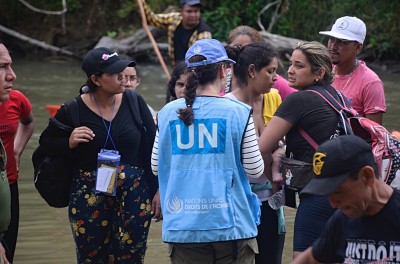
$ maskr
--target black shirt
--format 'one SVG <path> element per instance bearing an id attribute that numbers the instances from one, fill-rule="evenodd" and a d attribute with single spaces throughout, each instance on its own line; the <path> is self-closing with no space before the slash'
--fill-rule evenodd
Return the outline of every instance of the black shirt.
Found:
<path id="1" fill-rule="evenodd" d="M 176 29 L 174 37 L 174 46 L 175 62 L 183 61 L 185 59 L 185 55 L 189 47 L 188 46 L 189 40 L 196 28 L 195 28 L 188 30 L 183 28 L 182 23 L 176 28 Z"/>
<path id="2" fill-rule="evenodd" d="M 312 158 L 315 151 L 313 147 L 307 142 L 299 132 L 298 127 L 300 127 L 308 133 L 315 142 L 319 145 L 333 136 L 337 127 L 339 116 L 337 112 L 326 102 L 318 95 L 312 92 L 306 91 L 299 91 L 289 95 L 278 108 L 274 115 L 284 119 L 293 125 L 293 127 L 286 136 L 286 141 L 287 145 L 286 154 L 287 158 L 291 156 L 296 159 L 310 163 L 312 163 Z"/>

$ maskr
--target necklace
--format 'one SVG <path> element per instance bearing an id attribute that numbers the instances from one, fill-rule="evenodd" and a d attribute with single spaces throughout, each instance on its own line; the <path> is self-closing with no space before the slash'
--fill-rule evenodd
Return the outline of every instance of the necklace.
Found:
<path id="1" fill-rule="evenodd" d="M 356 58 L 356 61 L 354 65 L 352 70 L 351 71 L 348 75 L 347 81 L 346 82 L 344 86 L 339 90 L 343 93 L 346 89 L 349 83 L 352 78 L 352 76 L 357 68 L 358 68 L 359 64 L 359 62 Z"/>

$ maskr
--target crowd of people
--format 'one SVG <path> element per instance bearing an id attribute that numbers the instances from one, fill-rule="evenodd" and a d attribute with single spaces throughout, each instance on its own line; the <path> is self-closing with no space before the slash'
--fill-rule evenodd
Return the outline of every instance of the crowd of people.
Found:
<path id="1" fill-rule="evenodd" d="M 73 155 L 74 171 L 71 187 L 68 213 L 78 263 L 144 263 L 151 220 L 162 221 L 162 241 L 168 244 L 170 263 L 234 263 L 281 264 L 286 232 L 284 213 L 284 205 L 296 208 L 293 241 L 293 263 L 400 263 L 400 194 L 382 181 L 369 144 L 355 136 L 342 135 L 338 127 L 339 115 L 326 101 L 310 90 L 328 93 L 337 98 L 340 91 L 358 113 L 381 124 L 386 108 L 383 82 L 357 55 L 362 51 L 367 26 L 359 18 L 347 16 L 338 18 L 330 30 L 318 32 L 329 37 L 327 45 L 314 41 L 301 42 L 293 50 L 287 71 L 287 79 L 277 73 L 280 57 L 275 48 L 266 42 L 254 28 L 243 25 L 231 30 L 225 45 L 211 37 L 211 30 L 201 19 L 201 4 L 199 0 L 181 0 L 181 12 L 155 15 L 143 0 L 148 23 L 168 30 L 169 50 L 173 71 L 166 88 L 165 105 L 157 114 L 136 91 L 141 80 L 135 60 L 123 58 L 109 48 L 101 47 L 90 50 L 83 58 L 82 69 L 88 78 L 75 98 L 79 112 L 79 127 L 74 127 L 66 109 L 62 105 L 54 119 L 74 128 L 69 134 L 50 123 L 41 134 L 39 142 L 52 155 Z M 34 130 L 32 107 L 27 97 L 12 87 L 16 76 L 11 67 L 12 59 L 6 46 L 0 40 L 0 170 L 0 264 L 13 262 L 17 239 L 19 218 L 18 181 L 19 159 Z M 284 156 L 309 164 L 313 177 L 303 189 L 294 191 L 287 186 L 280 164 Z M 107 170 L 116 173 L 112 192 L 99 188 L 97 181 L 103 181 Z M 137 96 L 138 112 L 132 110 L 129 97 L 133 93 Z M 99 161 L 103 154 L 113 158 L 113 163 L 103 164 Z M 320 145 L 316 148 L 304 134 Z M 151 180 L 158 176 L 158 185 Z"/>

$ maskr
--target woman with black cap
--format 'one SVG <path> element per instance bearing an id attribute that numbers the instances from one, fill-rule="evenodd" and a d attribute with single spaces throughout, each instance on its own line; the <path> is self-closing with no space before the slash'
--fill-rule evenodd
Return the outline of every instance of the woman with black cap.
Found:
<path id="1" fill-rule="evenodd" d="M 195 41 L 186 54 L 185 61 L 188 67 L 188 73 L 184 98 L 177 99 L 164 106 L 158 114 L 158 129 L 152 155 L 152 170 L 159 178 L 161 205 L 163 213 L 162 239 L 171 245 L 171 263 L 254 263 L 254 255 L 258 252 L 256 238 L 260 211 L 260 202 L 256 195 L 251 192 L 247 176 L 254 178 L 262 176 L 264 166 L 258 147 L 254 127 L 251 108 L 243 103 L 221 97 L 220 93 L 225 85 L 225 63 L 236 63 L 229 59 L 222 44 L 213 38 Z"/>
<path id="2" fill-rule="evenodd" d="M 150 186 L 149 178 L 154 177 L 145 164 L 150 162 L 150 152 L 145 149 L 146 144 L 152 145 L 156 133 L 153 118 L 141 96 L 137 95 L 139 113 L 132 110 L 125 87 L 125 79 L 122 72 L 127 66 L 136 66 L 134 61 L 121 59 L 116 52 L 103 47 L 90 50 L 83 59 L 82 67 L 88 78 L 86 84 L 88 91 L 75 98 L 78 109 L 80 126 L 73 129 L 72 133 L 66 136 L 54 126 L 49 125 L 40 137 L 40 144 L 53 153 L 72 154 L 76 171 L 71 184 L 69 211 L 69 217 L 73 235 L 76 245 L 77 263 L 108 263 L 109 254 L 115 255 L 115 263 L 143 263 L 146 247 L 146 243 L 153 211 L 152 204 L 154 186 Z M 71 119 L 64 105 L 57 113 L 55 117 L 58 121 L 73 127 Z M 143 127 L 135 121 L 138 117 L 142 121 L 147 131 L 142 131 Z M 156 213 L 155 217 L 159 217 L 159 206 L 155 205 Z M 159 200 L 155 196 L 154 203 Z"/>

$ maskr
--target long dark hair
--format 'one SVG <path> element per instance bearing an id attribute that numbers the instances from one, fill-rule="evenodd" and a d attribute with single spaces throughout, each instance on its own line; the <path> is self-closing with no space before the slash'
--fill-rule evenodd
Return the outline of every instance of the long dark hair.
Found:
<path id="1" fill-rule="evenodd" d="M 182 62 L 178 63 L 173 70 L 171 77 L 167 85 L 166 99 L 165 102 L 168 103 L 173 100 L 177 99 L 177 97 L 175 93 L 175 86 L 177 81 L 183 73 L 184 75 L 187 70 L 187 66 L 185 62 L 183 60 Z"/>
<path id="2" fill-rule="evenodd" d="M 260 41 L 258 41 L 247 45 L 243 47 L 231 47 L 229 46 L 225 47 L 227 51 L 228 57 L 237 62 L 233 66 L 235 77 L 236 75 L 238 86 L 247 85 L 247 81 L 249 77 L 248 73 L 248 69 L 251 64 L 254 65 L 257 72 L 266 66 L 270 64 L 273 59 L 279 56 L 277 52 L 270 44 Z"/>
<path id="3" fill-rule="evenodd" d="M 96 91 L 97 87 L 97 85 L 92 81 L 91 77 L 88 77 L 85 84 L 82 85 L 79 90 L 79 94 L 81 95 L 85 93 L 94 92 Z M 99 77 L 104 73 L 98 73 L 100 74 L 94 74 Z"/>
<path id="4" fill-rule="evenodd" d="M 186 83 L 185 96 L 186 108 L 182 108 L 177 111 L 179 115 L 179 119 L 183 120 L 186 126 L 191 126 L 194 115 L 192 107 L 195 100 L 196 94 L 197 89 L 201 88 L 201 86 L 214 82 L 217 78 L 219 71 L 220 66 L 221 68 L 222 63 L 215 63 L 211 64 L 193 67 L 188 68 L 188 74 Z M 205 56 L 197 55 L 190 58 L 188 62 L 197 62 L 202 61 L 206 59 Z"/>

